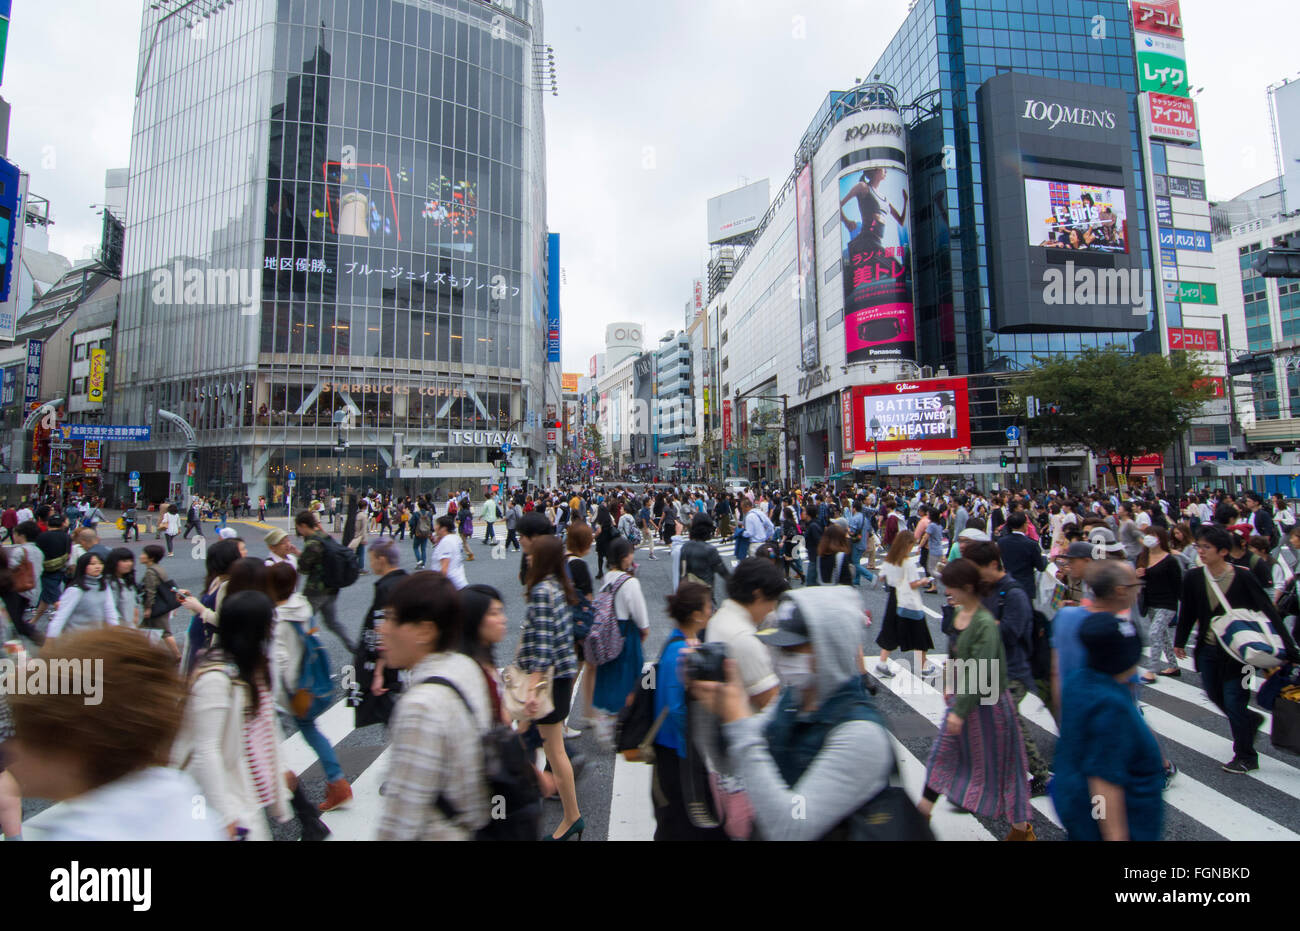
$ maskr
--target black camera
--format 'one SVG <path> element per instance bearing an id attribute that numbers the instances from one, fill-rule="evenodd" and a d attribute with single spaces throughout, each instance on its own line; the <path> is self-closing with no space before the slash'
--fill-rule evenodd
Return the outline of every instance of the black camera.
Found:
<path id="1" fill-rule="evenodd" d="M 719 642 L 705 642 L 686 655 L 684 673 L 690 681 L 708 681 L 721 682 L 725 681 L 724 661 L 728 658 L 726 644 Z"/>

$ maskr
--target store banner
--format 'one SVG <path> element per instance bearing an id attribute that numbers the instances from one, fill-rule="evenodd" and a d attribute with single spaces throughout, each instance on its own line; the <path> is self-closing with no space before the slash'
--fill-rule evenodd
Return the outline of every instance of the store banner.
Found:
<path id="1" fill-rule="evenodd" d="M 25 379 L 24 402 L 25 406 L 39 401 L 41 369 L 43 353 L 43 340 L 35 339 L 28 339 L 27 344 L 27 357 Z"/>
<path id="2" fill-rule="evenodd" d="M 1210 305 L 1217 305 L 1217 285 L 1208 283 L 1180 282 L 1178 286 L 1177 300 L 1181 302 Z"/>
<path id="3" fill-rule="evenodd" d="M 1192 99 L 1154 92 L 1146 94 L 1150 128 L 1150 135 L 1155 138 L 1187 143 L 1196 143 L 1199 138 L 1195 113 L 1195 105 Z"/>
<path id="4" fill-rule="evenodd" d="M 1153 33 L 1135 32 L 1134 37 L 1138 66 L 1139 90 L 1186 98 L 1191 96 L 1183 40 Z"/>
<path id="5" fill-rule="evenodd" d="M 1133 0 L 1131 7 L 1134 29 L 1150 33 L 1156 33 L 1182 39 L 1183 31 L 1180 11 L 1179 0 Z"/>
<path id="6" fill-rule="evenodd" d="M 817 269 L 815 255 L 815 223 L 814 214 L 812 166 L 810 162 L 801 170 L 796 182 L 796 195 L 798 278 L 796 294 L 800 324 L 801 368 L 806 371 L 816 369 L 820 363 L 819 329 L 816 295 L 817 281 Z"/>
<path id="7" fill-rule="evenodd" d="M 729 398 L 722 402 L 723 418 L 722 445 L 724 450 L 728 449 L 731 445 L 732 425 L 732 402 Z"/>
<path id="8" fill-rule="evenodd" d="M 106 358 L 106 350 L 97 348 L 90 351 L 90 370 L 88 383 L 89 402 L 102 404 L 104 400 L 104 393 Z"/>

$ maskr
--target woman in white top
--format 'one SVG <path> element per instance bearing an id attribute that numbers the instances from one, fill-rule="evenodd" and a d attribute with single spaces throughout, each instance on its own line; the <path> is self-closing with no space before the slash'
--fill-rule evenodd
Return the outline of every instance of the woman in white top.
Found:
<path id="1" fill-rule="evenodd" d="M 32 584 L 28 590 L 20 592 L 13 588 L 3 593 L 3 601 L 18 634 L 26 637 L 39 647 L 44 641 L 44 635 L 31 623 L 26 620 L 27 611 L 35 608 L 40 596 L 40 579 L 44 555 L 32 541 L 40 533 L 39 528 L 34 521 L 21 522 L 13 529 L 12 536 L 15 545 L 6 548 L 8 564 L 15 582 L 24 563 L 30 564 L 30 576 Z M 27 572 L 20 572 L 26 578 Z"/>
<path id="2" fill-rule="evenodd" d="M 179 515 L 175 509 L 169 509 L 167 513 L 163 515 L 161 522 L 161 526 L 166 543 L 168 556 L 173 556 L 174 539 L 180 533 L 180 520 Z"/>
<path id="3" fill-rule="evenodd" d="M 464 553 L 461 542 L 456 533 L 456 518 L 451 515 L 445 514 L 438 517 L 435 526 L 435 547 L 430 564 L 432 569 L 447 577 L 458 590 L 464 589 L 469 583 L 463 567 Z"/>
<path id="4" fill-rule="evenodd" d="M 640 582 L 634 575 L 634 547 L 626 537 L 617 537 L 610 544 L 608 555 L 610 567 L 600 592 L 614 591 L 613 607 L 624 638 L 624 647 L 618 658 L 597 667 L 592 699 L 598 739 L 608 746 L 612 744 L 614 717 L 625 705 L 628 697 L 635 689 L 644 664 L 643 643 L 649 633 L 648 611 Z"/>
<path id="5" fill-rule="evenodd" d="M 900 530 L 879 569 L 881 577 L 890 589 L 890 593 L 882 626 L 876 641 L 881 651 L 878 663 L 874 671 L 878 677 L 889 678 L 895 674 L 888 664 L 889 653 L 895 650 L 920 652 L 920 675 L 929 676 L 937 674 L 937 668 L 926 660 L 927 653 L 935 648 L 928 628 L 921 595 L 917 590 L 928 583 L 912 551 L 915 539 L 909 530 Z"/>
<path id="6" fill-rule="evenodd" d="M 182 728 L 172 752 L 172 762 L 197 780 L 207 804 L 214 809 L 229 839 L 271 840 L 271 834 L 265 813 L 282 822 L 289 820 L 288 789 L 279 754 L 280 732 L 274 708 L 272 677 L 268 656 L 273 624 L 273 605 L 269 597 L 258 591 L 241 591 L 226 598 L 217 617 L 217 647 L 193 672 Z"/>

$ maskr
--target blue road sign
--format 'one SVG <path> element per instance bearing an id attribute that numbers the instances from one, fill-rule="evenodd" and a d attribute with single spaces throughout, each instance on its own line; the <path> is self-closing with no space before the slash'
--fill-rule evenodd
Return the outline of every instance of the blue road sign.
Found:
<path id="1" fill-rule="evenodd" d="M 292 471 L 289 471 L 287 481 L 291 483 L 296 482 L 296 473 Z"/>
<path id="2" fill-rule="evenodd" d="M 500 447 L 501 451 L 504 455 L 510 455 L 512 448 L 511 444 L 505 443 Z"/>
<path id="3" fill-rule="evenodd" d="M 1018 442 L 1021 434 L 1020 428 L 1014 425 L 1007 428 L 1006 433 L 1007 440 L 1012 443 Z"/>
<path id="4" fill-rule="evenodd" d="M 137 471 L 131 471 L 129 474 L 129 481 L 134 482 L 138 482 L 140 479 L 140 473 Z"/>

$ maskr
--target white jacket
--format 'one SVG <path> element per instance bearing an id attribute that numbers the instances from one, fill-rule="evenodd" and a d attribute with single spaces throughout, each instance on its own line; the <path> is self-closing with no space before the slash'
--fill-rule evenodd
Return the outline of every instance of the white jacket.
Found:
<path id="1" fill-rule="evenodd" d="M 302 639 L 293 628 L 294 623 L 301 624 L 305 633 L 312 629 L 313 610 L 306 597 L 299 593 L 294 593 L 286 602 L 275 609 L 275 623 L 271 658 L 275 700 L 277 705 L 287 712 L 292 694 L 296 688 L 303 654 Z"/>
<path id="2" fill-rule="evenodd" d="M 250 766 L 244 752 L 243 727 L 249 689 L 235 682 L 236 671 L 233 666 L 214 668 L 198 675 L 192 682 L 181 729 L 172 751 L 172 765 L 190 774 L 198 783 L 209 806 L 222 813 L 225 818 L 249 830 L 248 840 L 271 840 L 270 832 L 258 802 Z M 272 715 L 275 748 L 271 765 L 276 775 L 277 799 L 267 810 L 278 822 L 290 819 L 289 794 L 279 753 L 280 733 L 278 720 Z"/>
<path id="3" fill-rule="evenodd" d="M 24 836 L 32 840 L 59 841 L 190 841 L 227 839 L 221 813 L 209 805 L 199 814 L 194 804 L 199 788 L 190 776 L 165 767 L 149 767 L 134 772 L 47 810 L 24 826 Z"/>

